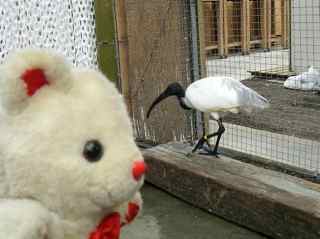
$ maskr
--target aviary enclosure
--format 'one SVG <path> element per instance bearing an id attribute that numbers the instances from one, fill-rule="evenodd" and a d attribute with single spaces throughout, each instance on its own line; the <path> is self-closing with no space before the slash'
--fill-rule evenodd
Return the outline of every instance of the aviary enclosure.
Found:
<path id="1" fill-rule="evenodd" d="M 320 172 L 320 97 L 317 91 L 290 90 L 283 87 L 284 80 L 293 75 L 297 75 L 307 71 L 310 66 L 320 70 L 320 2 L 316 0 L 187 0 L 140 1 L 127 0 L 124 5 L 126 15 L 122 27 L 126 26 L 128 40 L 125 45 L 128 49 L 127 68 L 119 70 L 129 76 L 121 80 L 133 121 L 137 140 L 155 143 L 163 143 L 175 140 L 193 143 L 202 132 L 215 130 L 216 122 L 209 122 L 207 116 L 195 112 L 191 113 L 180 110 L 174 98 L 161 104 L 150 119 L 146 119 L 146 111 L 153 100 L 169 83 L 177 81 L 186 86 L 202 77 L 217 75 L 231 76 L 252 88 L 270 100 L 271 108 L 249 116 L 244 114 L 230 115 L 225 119 L 226 131 L 222 139 L 223 152 L 234 156 L 245 155 L 248 160 L 253 159 L 263 163 L 267 162 L 273 165 L 316 178 Z M 120 41 L 120 52 L 125 42 Z"/>

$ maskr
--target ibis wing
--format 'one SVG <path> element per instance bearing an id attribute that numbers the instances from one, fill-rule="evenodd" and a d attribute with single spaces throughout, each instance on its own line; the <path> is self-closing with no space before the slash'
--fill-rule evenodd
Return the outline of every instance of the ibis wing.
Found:
<path id="1" fill-rule="evenodd" d="M 217 111 L 227 111 L 234 108 L 238 108 L 244 110 L 250 110 L 254 108 L 265 108 L 269 102 L 253 90 L 247 87 L 240 82 L 229 77 L 208 77 L 195 82 L 188 87 L 186 91 L 186 96 L 194 108 L 204 112 Z"/>

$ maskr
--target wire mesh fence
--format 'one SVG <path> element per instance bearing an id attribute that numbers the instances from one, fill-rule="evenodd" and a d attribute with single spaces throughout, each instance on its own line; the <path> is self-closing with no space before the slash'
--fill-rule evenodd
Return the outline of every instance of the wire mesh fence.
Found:
<path id="1" fill-rule="evenodd" d="M 133 121 L 136 138 L 146 140 L 144 139 L 160 142 L 166 142 L 172 140 L 183 141 L 193 139 L 194 131 L 194 121 L 191 113 L 186 114 L 178 108 L 174 99 L 169 99 L 167 103 L 159 105 L 159 107 L 149 119 L 146 119 L 146 112 L 152 101 L 172 82 L 178 82 L 185 86 L 191 83 L 192 79 L 191 73 L 196 68 L 191 66 L 191 49 L 192 41 L 191 37 L 189 0 L 180 0 L 174 1 L 170 0 L 158 1 L 153 0 L 147 1 L 126 0 L 126 4 L 128 28 L 129 54 L 129 63 L 130 95 Z"/>
<path id="2" fill-rule="evenodd" d="M 28 1 L 19 0 L 15 1 L 1 1 L 0 8 L 0 64 L 8 53 L 17 49 L 29 47 L 54 49 L 60 53 L 67 56 L 68 60 L 78 66 L 97 67 L 97 58 L 95 28 L 94 5 L 94 1 L 74 0 L 69 1 L 59 0 L 52 3 L 52 1 L 44 1 L 34 0 Z"/>
<path id="3" fill-rule="evenodd" d="M 297 167 L 310 170 L 316 174 L 320 173 L 320 128 L 318 122 L 320 114 L 320 97 L 317 92 L 320 78 L 315 69 L 313 78 L 305 74 L 302 78 L 297 77 L 294 86 L 295 90 L 284 88 L 284 82 L 288 77 L 300 74 L 307 71 L 312 65 L 316 70 L 320 67 L 319 56 L 320 2 L 316 0 L 250 0 L 232 1 L 222 0 L 218 1 L 208 0 L 202 0 L 203 14 L 198 21 L 205 26 L 204 36 L 205 40 L 206 68 L 207 76 L 220 75 L 229 76 L 241 81 L 270 100 L 272 106 L 264 111 L 249 116 L 243 115 L 231 115 L 226 117 L 226 132 L 222 139 L 222 145 L 227 148 L 246 153 L 266 158 Z M 216 130 L 215 122 L 210 122 L 210 130 Z M 307 90 L 302 84 L 310 84 L 309 91 L 301 91 L 300 89 Z"/>
<path id="4" fill-rule="evenodd" d="M 317 69 L 320 69 L 320 30 L 320 2 L 316 0 L 191 0 L 135 1 L 127 0 L 129 46 L 131 99 L 133 108 L 133 120 L 137 137 L 158 142 L 166 142 L 170 140 L 196 140 L 195 130 L 201 137 L 199 116 L 181 111 L 173 98 L 158 107 L 151 119 L 146 119 L 145 114 L 152 101 L 171 83 L 177 81 L 185 87 L 202 76 L 229 76 L 242 82 L 270 100 L 271 107 L 264 111 L 250 115 L 240 114 L 230 114 L 224 118 L 226 129 L 221 145 L 229 149 L 265 158 L 310 171 L 315 174 L 320 173 L 320 99 L 316 87 L 320 82 L 320 78 L 309 91 L 284 88 L 284 82 L 288 77 L 300 75 L 313 66 L 313 74 L 317 76 Z M 216 130 L 216 122 L 209 122 L 209 128 L 211 132 Z M 300 82 L 300 86 L 310 82 L 308 77 Z"/>

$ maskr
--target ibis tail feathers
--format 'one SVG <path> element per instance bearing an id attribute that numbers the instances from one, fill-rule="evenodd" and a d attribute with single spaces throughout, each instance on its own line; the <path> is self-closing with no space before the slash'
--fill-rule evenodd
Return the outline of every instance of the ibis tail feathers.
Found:
<path id="1" fill-rule="evenodd" d="M 257 99 L 256 104 L 255 106 L 260 109 L 264 109 L 269 107 L 270 105 L 269 101 L 265 98 L 262 96 L 258 94 L 257 95 Z"/>
<path id="2" fill-rule="evenodd" d="M 250 97 L 247 101 L 247 103 L 245 107 L 243 108 L 245 112 L 250 113 L 254 111 L 259 111 L 269 107 L 270 105 L 269 101 L 265 98 L 254 91 L 253 90 L 251 95 L 250 93 Z"/>

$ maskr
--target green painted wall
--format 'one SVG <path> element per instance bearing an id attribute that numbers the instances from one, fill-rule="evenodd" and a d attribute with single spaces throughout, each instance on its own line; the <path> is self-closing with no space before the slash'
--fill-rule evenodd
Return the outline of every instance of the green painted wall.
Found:
<path id="1" fill-rule="evenodd" d="M 112 81 L 117 81 L 118 77 L 117 72 L 116 51 L 115 36 L 115 28 L 113 10 L 113 0 L 95 0 L 96 29 L 97 46 L 98 56 L 98 61 L 100 70 Z"/>

